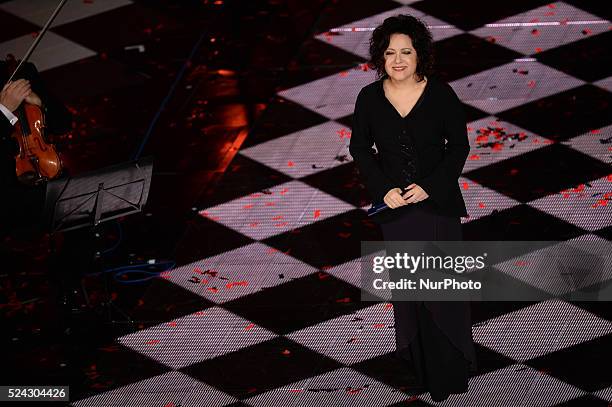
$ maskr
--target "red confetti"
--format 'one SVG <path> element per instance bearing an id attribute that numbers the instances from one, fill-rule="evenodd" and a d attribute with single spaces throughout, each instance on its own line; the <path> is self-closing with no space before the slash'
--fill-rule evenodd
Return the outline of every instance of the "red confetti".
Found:
<path id="1" fill-rule="evenodd" d="M 176 327 L 177 326 L 177 322 L 176 321 L 172 321 L 168 323 L 168 326 L 172 327 Z"/>
<path id="2" fill-rule="evenodd" d="M 226 288 L 230 289 L 231 288 L 235 286 L 247 286 L 248 284 L 249 283 L 245 280 L 241 281 L 235 282 L 231 282 L 226 284 Z"/>
<path id="3" fill-rule="evenodd" d="M 350 134 L 352 134 L 345 129 L 343 127 L 341 130 L 337 131 L 337 135 L 338 134 L 340 139 L 346 138 L 350 138 Z"/>
<path id="4" fill-rule="evenodd" d="M 468 182 L 464 182 L 463 181 L 462 186 L 464 190 L 468 190 L 469 188 L 469 184 Z"/>
<path id="5" fill-rule="evenodd" d="M 349 297 L 345 297 L 341 299 L 337 299 L 336 302 L 341 303 L 347 303 L 351 302 L 351 299 Z"/>
<path id="6" fill-rule="evenodd" d="M 284 355 L 290 355 L 291 353 L 288 349 L 284 349 L 281 353 Z"/>
<path id="7" fill-rule="evenodd" d="M 481 202 L 478 204 L 479 208 L 485 208 L 485 204 Z"/>
<path id="8" fill-rule="evenodd" d="M 145 343 L 148 345 L 155 345 L 160 343 L 160 341 L 158 340 L 151 340 Z"/>
<path id="9" fill-rule="evenodd" d="M 314 211 L 314 218 L 316 219 L 320 217 L 320 210 L 318 209 Z"/>
<path id="10" fill-rule="evenodd" d="M 219 218 L 219 217 L 211 215 L 206 211 L 200 211 L 199 214 L 204 217 L 213 220 L 218 220 Z"/>
<path id="11" fill-rule="evenodd" d="M 385 310 L 388 310 L 393 308 L 393 304 L 389 303 L 388 303 L 386 304 L 385 305 Z"/>
<path id="12" fill-rule="evenodd" d="M 218 291 L 219 290 L 215 287 L 209 287 L 206 289 L 212 292 L 217 293 Z"/>
<path id="13" fill-rule="evenodd" d="M 342 238 L 347 238 L 351 236 L 351 233 L 349 232 L 341 232 L 337 234 L 339 235 L 338 236 Z"/>
<path id="14" fill-rule="evenodd" d="M 293 167 L 294 165 L 293 161 L 288 161 L 287 165 L 290 167 Z"/>
<path id="15" fill-rule="evenodd" d="M 374 324 L 373 327 L 378 329 L 379 328 L 384 328 L 386 325 L 382 323 L 376 323 L 378 324 Z"/>
<path id="16" fill-rule="evenodd" d="M 253 328 L 256 325 L 253 323 L 250 324 L 245 327 L 245 330 L 249 330 Z"/>
<path id="17" fill-rule="evenodd" d="M 478 143 L 484 143 L 488 141 L 488 134 L 481 134 L 477 136 L 475 141 Z"/>

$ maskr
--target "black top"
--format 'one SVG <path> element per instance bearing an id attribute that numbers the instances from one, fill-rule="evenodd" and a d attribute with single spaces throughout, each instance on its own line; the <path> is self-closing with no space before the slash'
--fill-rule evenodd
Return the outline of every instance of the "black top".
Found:
<path id="1" fill-rule="evenodd" d="M 349 150 L 373 202 L 381 202 L 388 191 L 396 187 L 403 188 L 413 182 L 419 185 L 429 194 L 429 198 L 417 203 L 383 211 L 372 218 L 375 222 L 384 223 L 397 218 L 414 204 L 427 207 L 441 214 L 455 216 L 468 216 L 458 183 L 458 179 L 469 153 L 469 145 L 465 114 L 462 104 L 453 89 L 445 81 L 429 76 L 422 94 L 408 116 L 402 117 L 385 95 L 382 78 L 363 87 L 358 94 L 355 105 Z M 375 143 L 378 154 L 372 149 Z"/>

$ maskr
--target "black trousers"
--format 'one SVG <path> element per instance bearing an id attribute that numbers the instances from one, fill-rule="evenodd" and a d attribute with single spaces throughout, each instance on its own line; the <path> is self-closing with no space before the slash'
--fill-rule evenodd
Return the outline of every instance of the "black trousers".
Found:
<path id="1" fill-rule="evenodd" d="M 433 401 L 444 400 L 450 393 L 461 393 L 467 391 L 470 373 L 476 371 L 477 367 L 472 332 L 470 301 L 392 301 L 395 321 L 396 353 L 414 371 L 414 375 L 423 387 L 430 392 Z M 381 225 L 384 241 L 417 241 L 462 240 L 461 223 L 459 217 L 446 216 L 438 214 L 429 202 L 425 200 L 416 204 L 404 215 L 398 219 Z"/>

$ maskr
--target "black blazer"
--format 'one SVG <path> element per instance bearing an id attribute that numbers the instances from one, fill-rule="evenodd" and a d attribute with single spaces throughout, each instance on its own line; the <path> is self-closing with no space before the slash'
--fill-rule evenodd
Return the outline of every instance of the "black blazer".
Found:
<path id="1" fill-rule="evenodd" d="M 467 216 L 465 204 L 458 184 L 458 180 L 470 150 L 468 140 L 465 114 L 462 103 L 450 85 L 431 75 L 423 93 L 413 109 L 406 117 L 402 118 L 384 94 L 383 78 L 369 84 L 360 90 L 355 104 L 349 150 L 373 202 L 381 202 L 388 191 L 394 188 L 407 186 L 402 175 L 403 158 L 400 152 L 400 135 L 407 135 L 414 145 L 417 172 L 414 182 L 420 186 L 430 195 L 423 201 L 394 209 L 388 209 L 373 217 L 374 222 L 384 223 L 395 219 L 415 205 L 429 207 L 441 214 L 453 216 Z M 372 148 L 376 146 L 377 154 Z"/>

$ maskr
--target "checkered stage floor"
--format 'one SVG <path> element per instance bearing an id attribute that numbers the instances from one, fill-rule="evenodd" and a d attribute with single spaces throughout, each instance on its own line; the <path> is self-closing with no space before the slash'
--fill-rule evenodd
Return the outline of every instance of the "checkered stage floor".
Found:
<path id="1" fill-rule="evenodd" d="M 440 75 L 452 86 L 465 104 L 472 149 L 460 180 L 470 216 L 463 219 L 465 237 L 474 240 L 609 240 L 612 236 L 612 94 L 610 44 L 612 24 L 603 2 L 467 2 L 387 0 L 364 5 L 365 14 L 347 23 L 336 8 L 307 45 L 346 64 L 331 72 L 314 69 L 326 60 L 299 63 L 314 76 L 281 90 L 232 162 L 216 195 L 199 207 L 203 233 L 215 234 L 217 253 L 163 274 L 157 300 L 163 302 L 178 298 L 198 298 L 191 313 L 157 324 L 144 324 L 143 329 L 116 339 L 126 369 L 133 369 L 133 383 L 73 402 L 73 406 L 341 406 L 436 405 L 426 393 L 413 393 L 402 384 L 407 374 L 393 356 L 393 315 L 388 303 L 359 302 L 360 240 L 380 240 L 380 232 L 364 215 L 367 199 L 348 151 L 353 106 L 358 91 L 375 77 L 364 65 L 370 30 L 391 14 L 408 13 L 425 19 L 435 37 Z M 612 374 L 609 366 L 612 344 L 612 316 L 607 303 L 568 303 L 560 299 L 534 303 L 473 303 L 473 330 L 480 366 L 467 394 L 453 396 L 440 405 L 475 406 L 605 406 L 612 402 Z M 94 42 L 82 38 L 83 22 L 113 14 L 116 19 L 136 6 L 128 0 L 74 1 L 60 17 L 33 57 L 41 71 L 67 66 L 101 52 Z M 0 21 L 9 22 L 20 31 L 15 38 L 0 37 L 0 54 L 23 52 L 55 2 L 45 0 L 35 13 L 24 0 L 0 3 Z M 146 368 L 129 366 L 133 359 L 146 360 Z"/>

